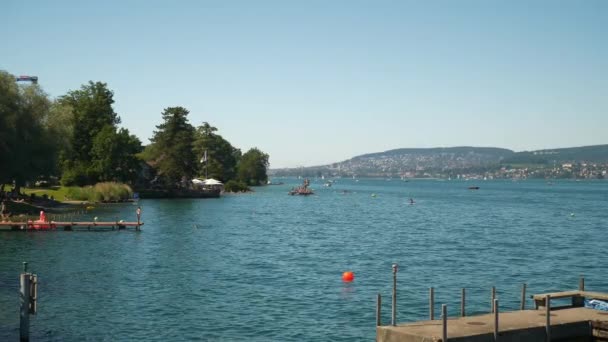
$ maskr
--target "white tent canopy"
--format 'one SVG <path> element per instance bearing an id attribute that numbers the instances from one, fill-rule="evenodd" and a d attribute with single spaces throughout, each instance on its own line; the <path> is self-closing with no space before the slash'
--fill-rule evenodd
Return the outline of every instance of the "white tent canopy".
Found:
<path id="1" fill-rule="evenodd" d="M 197 178 L 193 179 L 192 178 L 192 183 L 197 184 L 204 184 L 204 181 L 200 179 L 195 179 Z"/>
<path id="2" fill-rule="evenodd" d="M 223 183 L 217 180 L 213 179 L 207 179 L 203 181 L 204 186 L 205 185 L 223 185 Z"/>

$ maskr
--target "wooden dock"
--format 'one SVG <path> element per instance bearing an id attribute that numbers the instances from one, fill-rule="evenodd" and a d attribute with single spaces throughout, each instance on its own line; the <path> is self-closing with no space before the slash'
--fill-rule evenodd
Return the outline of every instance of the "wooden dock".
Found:
<path id="1" fill-rule="evenodd" d="M 547 341 L 547 335 L 546 316 L 543 310 L 525 310 L 501 313 L 498 329 L 498 334 L 495 335 L 495 314 L 490 314 L 462 317 L 450 317 L 447 321 L 447 340 L 456 342 L 499 341 Z M 604 326 L 608 326 L 608 313 L 586 308 L 569 308 L 550 312 L 550 339 L 554 341 L 589 341 L 592 336 L 597 338 Z M 443 328 L 442 320 L 433 320 L 402 324 L 395 326 L 377 326 L 377 341 L 390 342 L 399 342 L 442 341 Z"/>
<path id="2" fill-rule="evenodd" d="M 461 289 L 460 317 L 448 317 L 446 304 L 441 305 L 441 314 L 439 319 L 435 318 L 434 288 L 429 288 L 429 320 L 398 324 L 396 320 L 396 285 L 397 265 L 393 265 L 393 283 L 391 325 L 382 325 L 381 316 L 382 301 L 381 294 L 377 294 L 376 317 L 376 342 L 444 342 L 448 341 L 459 342 L 497 342 L 572 341 L 608 341 L 608 312 L 585 306 L 603 305 L 608 299 L 608 293 L 585 291 L 584 277 L 580 277 L 578 290 L 538 294 L 530 296 L 534 301 L 534 310 L 526 310 L 526 283 L 522 286 L 520 310 L 505 312 L 500 310 L 495 286 L 491 288 L 489 313 L 472 316 L 466 315 L 465 304 L 465 288 Z M 565 305 L 553 306 L 551 300 L 556 300 Z M 598 301 L 587 301 L 593 299 Z"/>
<path id="3" fill-rule="evenodd" d="M 24 221 L 22 222 L 0 222 L 0 230 L 9 231 L 20 231 L 24 230 L 33 231 L 45 231 L 62 230 L 66 231 L 81 230 L 120 230 L 129 228 L 133 228 L 139 231 L 144 224 L 143 222 L 99 221 L 82 222 L 60 221 L 50 221 L 43 223 L 32 221 Z M 43 225 L 43 229 L 39 227 Z"/>

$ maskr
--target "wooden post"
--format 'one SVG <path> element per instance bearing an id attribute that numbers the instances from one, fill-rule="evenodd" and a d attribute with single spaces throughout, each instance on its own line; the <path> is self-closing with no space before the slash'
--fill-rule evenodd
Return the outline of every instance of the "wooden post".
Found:
<path id="1" fill-rule="evenodd" d="M 584 307 L 585 303 L 585 298 L 584 294 L 579 296 L 574 296 L 571 301 L 573 307 Z M 585 283 L 583 275 L 580 275 L 579 282 L 579 288 L 578 286 L 579 291 L 584 291 L 585 289 Z"/>
<path id="2" fill-rule="evenodd" d="M 550 295 L 547 295 L 545 299 L 546 303 L 545 302 L 546 314 L 546 337 L 547 342 L 551 341 L 551 327 L 550 314 L 551 308 L 550 299 Z"/>
<path id="3" fill-rule="evenodd" d="M 447 306 L 446 304 L 442 304 L 442 315 L 441 313 L 442 319 L 442 342 L 446 342 L 447 340 Z"/>
<path id="4" fill-rule="evenodd" d="M 429 289 L 429 318 L 430 320 L 434 320 L 434 289 L 435 288 L 431 287 Z"/>
<path id="5" fill-rule="evenodd" d="M 376 316 L 376 326 L 381 326 L 381 295 L 379 292 L 377 295 L 377 299 Z"/>
<path id="6" fill-rule="evenodd" d="M 521 301 L 520 310 L 525 310 L 525 303 L 526 299 L 525 297 L 526 293 L 526 289 L 527 285 L 525 282 L 522 287 L 521 297 Z"/>
<path id="7" fill-rule="evenodd" d="M 494 299 L 493 307 L 494 311 L 494 340 L 497 341 L 498 341 L 499 325 L 499 309 L 498 304 L 499 306 L 498 299 Z"/>
<path id="8" fill-rule="evenodd" d="M 392 312 L 391 325 L 396 326 L 396 305 L 397 297 L 396 299 L 397 294 L 397 290 L 396 286 L 397 282 L 396 283 L 397 276 L 398 266 L 396 263 L 392 265 L 393 277 L 393 283 L 392 304 Z"/>
<path id="9" fill-rule="evenodd" d="M 496 290 L 495 286 L 493 286 L 491 292 L 491 313 L 494 313 L 494 301 L 496 298 Z"/>
<path id="10" fill-rule="evenodd" d="M 24 268 L 24 272 L 20 274 L 20 341 L 25 342 L 29 341 L 29 314 L 30 292 L 30 275 L 27 271 L 27 262 L 23 263 Z"/>
<path id="11" fill-rule="evenodd" d="M 466 316 L 465 309 L 465 288 L 462 288 L 461 291 L 461 317 L 465 317 Z"/>

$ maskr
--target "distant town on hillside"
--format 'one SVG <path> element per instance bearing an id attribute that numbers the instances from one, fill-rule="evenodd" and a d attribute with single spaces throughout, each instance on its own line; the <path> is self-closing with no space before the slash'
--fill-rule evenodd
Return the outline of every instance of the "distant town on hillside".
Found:
<path id="1" fill-rule="evenodd" d="M 396 149 L 383 152 L 360 155 L 344 161 L 326 165 L 308 167 L 273 169 L 269 172 L 271 176 L 336 177 L 430 178 L 505 179 L 546 178 L 579 179 L 605 179 L 608 169 L 608 145 L 589 146 L 517 152 L 507 149 L 487 147 L 410 148 Z"/>

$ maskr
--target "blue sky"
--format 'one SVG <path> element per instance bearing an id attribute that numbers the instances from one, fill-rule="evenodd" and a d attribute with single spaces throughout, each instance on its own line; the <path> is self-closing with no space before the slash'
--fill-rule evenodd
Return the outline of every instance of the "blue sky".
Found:
<path id="1" fill-rule="evenodd" d="M 402 147 L 491 146 L 523 150 L 608 143 L 608 1 L 226 1 L 37 1 L 3 0 L 0 4 L 0 68 L 16 75 L 37 75 L 43 88 L 55 98 L 91 80 L 106 82 L 115 93 L 115 106 L 123 125 L 147 144 L 166 107 L 179 105 L 190 109 L 190 122 L 196 126 L 207 120 L 232 144 L 244 150 L 255 146 L 270 154 L 271 167 L 311 166 L 339 161 L 361 154 Z"/>

